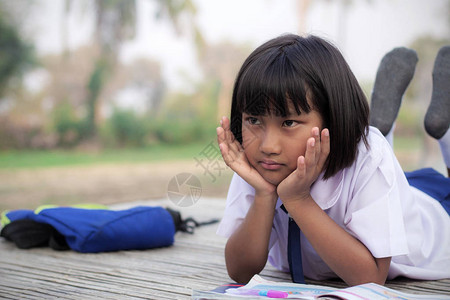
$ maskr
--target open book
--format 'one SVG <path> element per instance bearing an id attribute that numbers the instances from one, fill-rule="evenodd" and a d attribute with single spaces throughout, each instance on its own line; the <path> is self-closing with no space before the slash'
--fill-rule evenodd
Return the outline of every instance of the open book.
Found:
<path id="1" fill-rule="evenodd" d="M 445 299 L 450 300 L 450 296 L 442 295 L 425 295 L 409 294 L 401 292 L 373 283 L 364 284 L 342 289 L 338 289 L 324 286 L 267 281 L 256 274 L 247 285 L 238 287 L 234 286 L 221 291 L 217 290 L 205 292 L 199 291 L 193 291 L 192 299 L 253 299 L 282 298 L 305 299 L 313 300 L 316 299 L 335 299 L 358 300 L 367 299 L 365 300 L 390 299 L 417 300 L 421 299 L 434 300 L 441 300 Z"/>

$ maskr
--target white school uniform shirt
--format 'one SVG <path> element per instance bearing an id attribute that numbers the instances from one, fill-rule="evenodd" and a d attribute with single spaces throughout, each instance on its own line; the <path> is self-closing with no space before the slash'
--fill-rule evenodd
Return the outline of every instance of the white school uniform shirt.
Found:
<path id="1" fill-rule="evenodd" d="M 370 148 L 367 150 L 363 142 L 359 143 L 357 159 L 351 166 L 339 172 L 327 181 L 323 180 L 321 174 L 311 189 L 311 194 L 316 203 L 340 226 L 363 243 L 375 258 L 392 257 L 388 279 L 403 276 L 411 278 L 432 280 L 446 278 L 450 278 L 450 218 L 439 202 L 408 184 L 405 175 L 394 154 L 390 145 L 376 128 L 370 127 L 368 137 Z M 254 189 L 235 173 L 229 188 L 225 212 L 217 231 L 220 236 L 229 237 L 243 221 L 254 199 Z M 288 216 L 280 207 L 282 203 L 278 198 L 269 244 L 269 262 L 275 267 L 283 271 L 289 272 L 287 254 L 288 226 Z M 309 278 L 319 280 L 338 277 L 318 255 L 306 238 L 301 233 L 301 245 L 304 275 Z"/>

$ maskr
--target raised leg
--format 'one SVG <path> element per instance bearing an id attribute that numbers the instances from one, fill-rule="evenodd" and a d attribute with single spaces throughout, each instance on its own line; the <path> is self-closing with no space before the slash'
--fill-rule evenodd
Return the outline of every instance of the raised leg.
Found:
<path id="1" fill-rule="evenodd" d="M 418 59 L 416 52 L 411 49 L 401 47 L 394 49 L 386 54 L 381 61 L 377 73 L 371 98 L 370 113 L 370 125 L 377 127 L 385 137 L 390 132 L 397 117 L 403 95 L 413 76 Z"/>
<path id="2" fill-rule="evenodd" d="M 450 45 L 441 48 L 438 53 L 435 62 L 433 72 L 433 88 L 431 101 L 426 113 L 424 121 L 425 130 L 430 136 L 438 140 L 445 163 L 446 163 L 448 174 L 450 177 L 450 133 L 449 129 L 450 119 Z"/>

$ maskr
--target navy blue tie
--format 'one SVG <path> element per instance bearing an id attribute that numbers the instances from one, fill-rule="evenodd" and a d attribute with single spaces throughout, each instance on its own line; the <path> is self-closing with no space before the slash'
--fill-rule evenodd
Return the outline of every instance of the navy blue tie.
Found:
<path id="1" fill-rule="evenodd" d="M 294 220 L 289 216 L 288 242 L 288 259 L 291 276 L 293 283 L 305 283 L 303 272 L 301 252 L 300 234 L 300 230 L 298 226 Z M 288 212 L 282 204 L 281 209 L 286 213 Z"/>

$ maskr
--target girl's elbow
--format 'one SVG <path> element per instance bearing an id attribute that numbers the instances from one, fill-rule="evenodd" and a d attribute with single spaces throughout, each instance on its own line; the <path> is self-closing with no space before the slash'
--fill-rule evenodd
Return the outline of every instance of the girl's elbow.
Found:
<path id="1" fill-rule="evenodd" d="M 355 286 L 368 283 L 375 283 L 380 285 L 384 285 L 386 281 L 387 277 L 385 276 L 381 276 L 377 274 L 372 275 L 374 276 L 369 275 L 358 277 L 360 278 L 355 278 L 346 282 L 349 286 Z"/>
<path id="2" fill-rule="evenodd" d="M 376 283 L 380 285 L 384 285 L 387 279 L 390 267 L 391 261 L 391 257 L 386 257 L 382 258 L 375 258 L 375 259 L 377 266 L 377 272 L 376 277 L 374 283 Z"/>
<path id="3" fill-rule="evenodd" d="M 245 284 L 255 275 L 260 273 L 264 268 L 266 264 L 267 260 L 267 253 L 257 253 L 249 251 L 241 251 L 240 247 L 234 247 L 228 242 L 225 248 L 225 259 L 227 271 L 230 278 L 236 282 Z M 237 248 L 240 251 L 236 251 Z"/>
<path id="4" fill-rule="evenodd" d="M 263 267 L 262 268 L 258 265 L 242 265 L 238 263 L 234 263 L 227 261 L 226 265 L 227 267 L 227 271 L 230 278 L 234 281 L 241 284 L 247 284 L 251 279 L 254 275 L 258 274 L 262 271 Z"/>
<path id="5" fill-rule="evenodd" d="M 379 279 L 375 279 L 373 283 L 379 284 L 380 285 L 384 285 L 386 281 L 386 278 L 382 279 L 384 278 L 377 278 Z"/>
<path id="6" fill-rule="evenodd" d="M 233 272 L 229 270 L 228 269 L 228 274 L 231 279 L 235 282 L 241 284 L 247 284 L 253 276 L 254 274 L 253 275 L 247 274 L 242 273 L 244 272 Z"/>
<path id="7" fill-rule="evenodd" d="M 375 283 L 380 285 L 384 285 L 387 279 L 389 269 L 391 260 L 391 257 L 385 258 L 375 258 L 376 265 L 368 269 L 367 267 L 365 270 L 360 270 L 360 276 L 352 277 L 347 281 L 348 286 L 353 286 L 368 283 Z"/>

